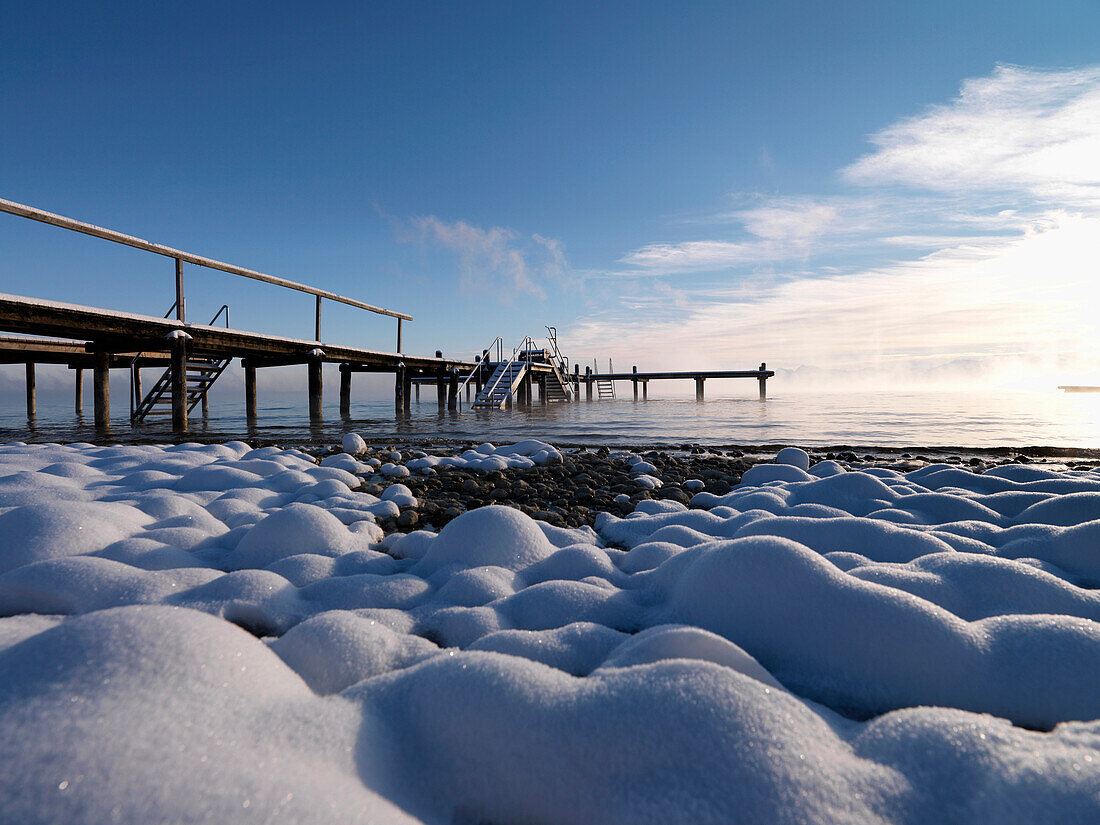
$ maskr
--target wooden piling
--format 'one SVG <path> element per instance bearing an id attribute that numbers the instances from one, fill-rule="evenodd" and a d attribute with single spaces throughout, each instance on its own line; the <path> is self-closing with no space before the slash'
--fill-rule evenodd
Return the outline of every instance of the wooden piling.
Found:
<path id="1" fill-rule="evenodd" d="M 639 386 L 637 376 L 638 369 L 636 365 L 632 367 L 632 373 L 634 377 L 632 378 L 633 396 L 633 400 L 636 402 L 639 398 Z"/>
<path id="2" fill-rule="evenodd" d="M 93 377 L 94 422 L 96 427 L 101 428 L 110 427 L 109 371 L 110 353 L 98 350 L 95 354 Z"/>
<path id="3" fill-rule="evenodd" d="M 436 377 L 437 401 L 437 405 L 439 409 L 443 409 L 447 400 L 447 387 L 445 374 L 441 372 Z"/>
<path id="4" fill-rule="evenodd" d="M 311 423 L 319 423 L 323 421 L 323 392 L 322 369 L 322 356 L 311 352 L 308 364 L 308 379 L 309 413 Z"/>
<path id="5" fill-rule="evenodd" d="M 75 370 L 75 411 L 78 416 L 83 414 L 83 388 L 84 380 L 82 368 L 77 367 Z"/>
<path id="6" fill-rule="evenodd" d="M 27 417 L 30 421 L 36 418 L 36 399 L 35 376 L 35 363 L 29 360 L 26 364 L 26 391 Z"/>
<path id="7" fill-rule="evenodd" d="M 458 382 L 457 370 L 452 368 L 448 377 L 447 388 L 447 409 L 453 411 L 457 410 Z"/>
<path id="8" fill-rule="evenodd" d="M 403 388 L 403 409 L 407 414 L 411 409 L 411 385 L 412 376 L 410 370 L 406 369 L 402 370 Z"/>
<path id="9" fill-rule="evenodd" d="M 642 397 L 643 401 L 648 400 L 648 380 L 641 381 L 642 389 Z"/>
<path id="10" fill-rule="evenodd" d="M 758 378 L 759 386 L 759 400 L 765 401 L 767 397 L 766 390 L 766 384 L 767 376 L 762 375 Z M 766 363 L 762 362 L 759 368 L 761 373 L 766 372 Z"/>
<path id="11" fill-rule="evenodd" d="M 246 419 L 250 422 L 256 421 L 257 417 L 256 367 L 251 364 L 246 364 L 244 368 L 245 370 L 245 387 Z"/>
<path id="12" fill-rule="evenodd" d="M 174 332 L 175 337 L 171 338 L 171 361 L 172 421 L 173 431 L 179 433 L 186 432 L 188 427 L 187 374 L 186 369 L 188 337 Z"/>
<path id="13" fill-rule="evenodd" d="M 133 389 L 133 393 L 135 401 L 135 408 L 140 405 L 144 398 L 142 384 L 140 368 L 135 364 L 134 368 L 131 370 L 132 376 L 132 380 L 134 384 Z"/>
<path id="14" fill-rule="evenodd" d="M 587 402 L 591 402 L 593 394 L 593 384 L 591 376 L 592 372 L 590 367 L 585 367 L 585 384 L 586 390 L 585 394 Z"/>
<path id="15" fill-rule="evenodd" d="M 695 378 L 696 390 L 696 401 L 704 401 L 704 383 L 705 379 L 701 378 Z"/>
<path id="16" fill-rule="evenodd" d="M 351 387 L 352 379 L 350 365 L 345 363 L 340 365 L 340 414 L 342 418 L 350 418 L 350 409 Z"/>
<path id="17" fill-rule="evenodd" d="M 395 409 L 399 411 L 405 409 L 405 401 L 404 396 L 406 387 L 405 382 L 405 373 L 406 369 L 403 362 L 399 362 L 395 368 L 395 384 L 394 388 L 395 398 Z"/>

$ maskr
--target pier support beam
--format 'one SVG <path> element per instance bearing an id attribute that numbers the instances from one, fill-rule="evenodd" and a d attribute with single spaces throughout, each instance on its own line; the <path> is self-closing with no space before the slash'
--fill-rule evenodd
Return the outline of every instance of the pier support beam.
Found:
<path id="1" fill-rule="evenodd" d="M 397 363 L 395 371 L 395 385 L 394 389 L 395 395 L 395 409 L 401 412 L 405 407 L 405 400 L 404 396 L 406 387 L 405 380 L 405 376 L 406 368 L 404 363 Z"/>
<path id="2" fill-rule="evenodd" d="M 203 391 L 203 393 L 201 400 L 201 415 L 204 420 L 209 418 L 210 412 L 208 389 Z"/>
<path id="3" fill-rule="evenodd" d="M 402 371 L 403 389 L 402 395 L 403 397 L 403 410 L 406 414 L 411 411 L 411 382 L 412 376 L 409 370 L 405 369 Z"/>
<path id="4" fill-rule="evenodd" d="M 109 427 L 110 419 L 109 372 L 110 353 L 100 351 L 95 353 L 93 377 L 94 422 L 96 427 L 101 428 Z"/>
<path id="5" fill-rule="evenodd" d="M 701 378 L 695 378 L 696 390 L 696 401 L 704 401 L 704 383 L 705 379 Z"/>
<path id="6" fill-rule="evenodd" d="M 572 377 L 573 389 L 573 400 L 579 400 L 580 391 L 580 387 L 579 364 L 575 363 Z"/>
<path id="7" fill-rule="evenodd" d="M 642 397 L 643 401 L 648 400 L 648 380 L 644 380 L 641 382 L 642 390 Z"/>
<path id="8" fill-rule="evenodd" d="M 447 382 L 447 409 L 453 411 L 457 410 L 458 382 L 457 370 L 451 368 Z"/>
<path id="9" fill-rule="evenodd" d="M 350 418 L 350 409 L 351 387 L 352 379 L 350 365 L 346 364 L 340 364 L 340 414 L 342 418 Z"/>
<path id="10" fill-rule="evenodd" d="M 586 402 L 592 402 L 592 387 L 591 368 L 586 367 L 585 374 L 585 398 Z"/>
<path id="11" fill-rule="evenodd" d="M 311 424 L 323 422 L 323 391 L 322 368 L 322 355 L 314 351 L 310 356 L 308 363 L 308 379 L 309 413 Z"/>
<path id="12" fill-rule="evenodd" d="M 28 361 L 26 364 L 26 392 L 27 414 L 28 421 L 36 419 L 36 399 L 35 376 L 35 363 Z"/>
<path id="13" fill-rule="evenodd" d="M 437 399 L 437 405 L 439 409 L 443 409 L 446 403 L 447 390 L 446 377 L 444 373 L 439 373 L 436 377 Z"/>
<path id="14" fill-rule="evenodd" d="M 186 432 L 188 427 L 187 378 L 186 368 L 188 337 L 182 334 L 172 333 L 171 344 L 171 379 L 172 401 L 172 423 L 173 431 L 179 433 Z"/>
<path id="15" fill-rule="evenodd" d="M 246 418 L 248 422 L 255 422 L 257 418 L 256 366 L 247 363 L 244 368 L 245 372 L 245 392 Z"/>
<path id="16" fill-rule="evenodd" d="M 75 411 L 78 416 L 83 415 L 83 386 L 84 382 L 83 369 L 78 367 L 75 370 Z"/>
<path id="17" fill-rule="evenodd" d="M 636 402 L 639 398 L 639 385 L 637 375 L 638 370 L 636 365 L 632 367 L 632 373 L 634 377 L 632 378 L 633 396 L 633 400 Z"/>
<path id="18" fill-rule="evenodd" d="M 767 397 L 766 388 L 767 377 L 762 375 L 758 378 L 759 388 L 759 400 L 765 401 Z M 760 367 L 760 371 L 763 372 L 766 370 L 766 363 L 761 363 Z"/>

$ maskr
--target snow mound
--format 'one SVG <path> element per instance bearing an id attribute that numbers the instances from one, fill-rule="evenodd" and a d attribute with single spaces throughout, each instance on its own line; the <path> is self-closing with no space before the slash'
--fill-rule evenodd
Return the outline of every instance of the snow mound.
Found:
<path id="1" fill-rule="evenodd" d="M 0 445 L 0 737 L 0 807 L 11 821 L 728 822 L 1086 822 L 1100 819 L 1100 474 L 1008 466 L 980 474 L 948 465 L 850 472 L 831 461 L 809 466 L 800 450 L 755 467 L 725 496 L 696 491 L 691 508 L 670 500 L 642 500 L 626 518 L 599 513 L 595 529 L 558 529 L 509 508 L 489 506 L 463 514 L 440 530 L 386 536 L 374 521 L 419 504 L 406 486 L 393 482 L 379 498 L 355 490 L 368 466 L 348 451 L 317 462 L 300 451 L 230 445 Z M 418 472 L 449 462 L 479 470 L 553 462 L 560 453 L 541 441 L 485 445 L 456 457 L 419 456 L 401 470 Z M 647 478 L 644 459 L 633 456 L 634 478 Z"/>

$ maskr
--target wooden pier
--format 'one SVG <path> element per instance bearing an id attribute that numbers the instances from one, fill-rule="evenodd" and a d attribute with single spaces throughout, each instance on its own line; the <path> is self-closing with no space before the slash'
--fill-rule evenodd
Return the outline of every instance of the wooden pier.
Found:
<path id="1" fill-rule="evenodd" d="M 586 386 L 586 400 L 593 401 L 593 385 L 613 388 L 614 381 L 631 381 L 635 400 L 647 397 L 650 380 L 695 380 L 697 400 L 702 400 L 707 379 L 757 378 L 760 400 L 766 400 L 766 380 L 774 375 L 763 363 L 758 370 L 657 372 L 600 373 L 570 365 L 558 349 L 556 328 L 547 326 L 548 347 L 527 336 L 507 357 L 499 337 L 473 361 L 444 358 L 440 350 L 431 358 L 402 353 L 402 323 L 413 317 L 299 283 L 179 250 L 0 198 L 0 211 L 106 240 L 174 260 L 175 304 L 161 317 L 0 293 L 0 333 L 17 333 L 19 337 L 0 335 L 0 363 L 25 363 L 28 419 L 36 418 L 35 367 L 39 363 L 64 364 L 76 372 L 75 401 L 78 413 L 83 409 L 83 370 L 93 372 L 94 423 L 100 428 L 110 423 L 110 370 L 127 369 L 131 376 L 130 419 L 135 426 L 150 416 L 170 415 L 174 432 L 186 432 L 190 412 L 201 403 L 204 416 L 208 413 L 208 390 L 235 357 L 244 368 L 246 416 L 250 424 L 257 419 L 257 369 L 298 364 L 307 366 L 308 409 L 312 424 L 323 420 L 323 363 L 339 364 L 341 417 L 349 417 L 352 377 L 355 372 L 393 372 L 395 407 L 408 412 L 414 388 L 418 402 L 422 383 L 436 384 L 438 405 L 456 409 L 464 389 L 468 402 L 473 381 L 477 394 L 473 407 L 494 408 L 533 403 L 536 391 L 541 403 L 579 400 L 581 383 Z M 315 338 L 308 341 L 229 328 L 229 307 L 224 305 L 207 325 L 187 321 L 183 269 L 185 263 L 248 278 L 315 296 Z M 322 303 L 326 299 L 397 320 L 395 352 L 369 350 L 322 341 Z M 146 394 L 142 390 L 142 368 L 158 368 L 162 372 Z"/>
<path id="2" fill-rule="evenodd" d="M 132 374 L 131 414 L 170 414 L 174 431 L 185 432 L 190 410 L 200 402 L 206 411 L 208 388 L 233 357 L 241 359 L 245 374 L 246 416 L 253 422 L 257 416 L 256 369 L 302 363 L 308 367 L 308 403 L 311 422 L 322 421 L 322 364 L 340 364 L 340 414 L 348 416 L 353 372 L 389 372 L 395 375 L 395 405 L 402 410 L 408 410 L 413 379 L 427 375 L 456 384 L 459 376 L 470 374 L 478 365 L 474 362 L 438 357 L 415 357 L 402 352 L 402 321 L 412 321 L 412 316 L 302 284 L 189 253 L 0 198 L 0 211 L 118 243 L 173 259 L 176 300 L 168 314 L 175 318 L 150 316 L 0 293 L 0 331 L 34 337 L 0 336 L 0 363 L 27 364 L 27 416 L 35 417 L 35 365 L 39 363 L 65 364 L 76 371 L 76 397 L 78 408 L 82 406 L 83 369 L 93 370 L 95 424 L 109 427 L 110 411 L 109 370 L 126 367 Z M 202 266 L 315 296 L 315 340 L 302 340 L 228 328 L 228 307 L 223 306 L 210 325 L 187 322 L 182 264 Z M 377 351 L 322 342 L 322 300 L 334 301 L 397 320 L 396 352 Z M 158 367 L 167 369 L 146 397 L 141 395 L 141 368 Z M 213 325 L 225 310 L 226 327 Z"/>
<path id="3" fill-rule="evenodd" d="M 579 368 L 575 368 L 574 381 L 584 383 L 586 388 L 586 400 L 592 401 L 593 385 L 599 382 L 630 381 L 632 385 L 634 401 L 639 400 L 639 389 L 642 401 L 648 398 L 648 382 L 652 380 L 694 380 L 696 389 L 696 400 L 704 401 L 704 382 L 709 379 L 746 378 L 755 378 L 758 382 L 758 397 L 762 401 L 767 399 L 766 383 L 767 379 L 774 376 L 775 372 L 767 369 L 763 362 L 757 370 L 744 370 L 639 372 L 637 366 L 632 367 L 631 372 L 618 372 L 598 373 L 587 367 L 583 375 L 579 375 Z"/>

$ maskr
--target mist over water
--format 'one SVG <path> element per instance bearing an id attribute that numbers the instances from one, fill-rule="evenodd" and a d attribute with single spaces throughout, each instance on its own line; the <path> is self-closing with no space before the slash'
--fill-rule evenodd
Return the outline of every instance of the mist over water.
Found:
<path id="1" fill-rule="evenodd" d="M 193 415 L 187 440 L 210 441 L 248 439 L 285 444 L 334 444 L 350 429 L 373 441 L 442 440 L 507 442 L 534 437 L 560 444 L 614 445 L 751 444 L 998 447 L 1045 446 L 1075 448 L 1100 448 L 1100 394 L 1064 394 L 1060 392 L 921 392 L 777 393 L 763 403 L 754 398 L 660 399 L 634 402 L 630 397 L 590 403 L 536 405 L 505 410 L 473 410 L 467 403 L 454 412 L 439 409 L 433 396 L 413 405 L 408 415 L 395 414 L 392 401 L 353 402 L 349 419 L 340 419 L 335 402 L 327 407 L 324 425 L 310 427 L 304 398 L 262 403 L 256 426 L 246 426 L 243 404 L 214 399 L 209 420 Z M 168 424 L 149 424 L 131 429 L 125 407 L 114 417 L 108 434 L 95 431 L 90 402 L 82 419 L 77 419 L 70 402 L 40 401 L 36 421 L 29 427 L 21 403 L 9 398 L 0 409 L 0 442 L 175 442 Z"/>

